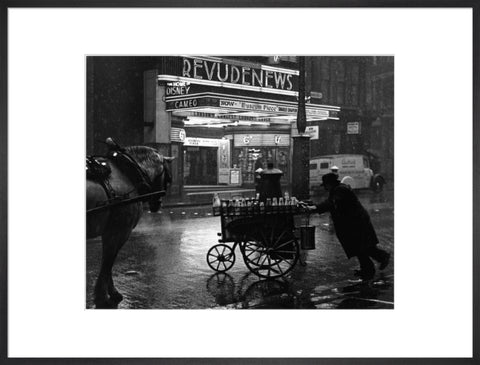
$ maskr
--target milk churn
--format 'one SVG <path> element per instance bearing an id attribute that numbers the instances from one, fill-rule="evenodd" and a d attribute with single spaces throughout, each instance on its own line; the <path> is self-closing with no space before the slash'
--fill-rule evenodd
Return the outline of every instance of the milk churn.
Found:
<path id="1" fill-rule="evenodd" d="M 259 196 L 260 201 L 265 201 L 268 199 L 279 198 L 283 196 L 281 189 L 280 179 L 283 174 L 282 171 L 274 167 L 272 162 L 267 162 L 267 168 L 261 172 L 261 177 L 259 189 L 260 197 Z"/>

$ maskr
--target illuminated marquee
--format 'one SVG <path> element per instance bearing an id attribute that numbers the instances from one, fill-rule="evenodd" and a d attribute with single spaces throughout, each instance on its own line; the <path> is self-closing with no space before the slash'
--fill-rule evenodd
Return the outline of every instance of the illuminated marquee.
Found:
<path id="1" fill-rule="evenodd" d="M 188 98 L 177 98 L 167 99 L 166 110 L 191 109 L 206 107 L 210 107 L 235 110 L 248 112 L 269 113 L 279 113 L 296 116 L 298 109 L 296 106 L 276 103 L 266 103 L 227 99 L 221 98 L 214 96 L 192 96 Z M 314 106 L 310 104 L 306 106 L 306 115 L 310 118 L 317 118 L 322 119 L 329 118 L 338 119 L 338 108 L 327 106 Z M 198 114 L 199 117 L 222 118 L 226 118 L 230 119 L 230 116 L 219 116 L 215 114 L 204 113 L 204 114 Z M 250 120 L 258 120 L 256 117 Z"/>
<path id="2" fill-rule="evenodd" d="M 291 114 L 296 115 L 298 108 L 293 106 L 287 106 L 275 104 L 271 104 L 250 102 L 237 101 L 233 100 L 227 100 L 219 99 L 219 106 L 222 108 L 231 108 L 240 109 L 248 111 L 267 112 L 280 113 Z M 306 112 L 307 116 L 317 117 L 322 118 L 327 118 L 330 116 L 330 112 L 328 110 L 318 109 L 307 107 Z"/>
<path id="3" fill-rule="evenodd" d="M 182 82 L 170 82 L 172 83 L 167 83 L 165 87 L 165 94 L 167 97 L 170 96 L 187 95 L 189 92 L 191 87 L 188 83 Z"/>

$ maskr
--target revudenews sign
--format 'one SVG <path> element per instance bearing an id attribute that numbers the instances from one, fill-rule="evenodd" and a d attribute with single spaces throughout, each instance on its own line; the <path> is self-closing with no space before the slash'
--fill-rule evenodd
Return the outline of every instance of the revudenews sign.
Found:
<path id="1" fill-rule="evenodd" d="M 298 77 L 295 71 L 278 69 L 271 67 L 267 67 L 260 65 L 237 65 L 219 61 L 196 58 L 189 58 L 183 57 L 183 67 L 181 76 L 186 78 L 216 82 L 275 89 L 289 91 L 298 89 Z"/>

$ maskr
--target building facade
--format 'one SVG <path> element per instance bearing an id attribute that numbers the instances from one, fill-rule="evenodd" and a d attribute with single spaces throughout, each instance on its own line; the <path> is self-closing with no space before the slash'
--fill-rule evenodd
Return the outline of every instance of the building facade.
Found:
<path id="1" fill-rule="evenodd" d="M 291 181 L 292 137 L 297 135 L 296 124 L 298 97 L 298 65 L 295 57 L 261 57 L 164 56 L 160 57 L 87 57 L 87 154 L 102 154 L 105 150 L 103 142 L 109 135 L 123 145 L 144 144 L 154 146 L 164 154 L 176 157 L 172 165 L 174 180 L 171 194 L 179 194 L 190 186 L 209 186 L 224 185 L 253 187 L 255 170 L 271 161 L 284 172 L 281 183 L 287 187 Z M 311 156 L 335 153 L 372 153 L 379 157 L 383 169 L 390 169 L 393 178 L 393 62 L 393 58 L 355 57 L 307 57 L 307 93 L 310 97 L 306 105 L 307 129 L 311 136 Z"/>
<path id="2" fill-rule="evenodd" d="M 341 108 L 339 121 L 321 121 L 312 123 L 318 131 L 318 139 L 311 139 L 311 156 L 345 153 L 352 154 L 365 154 L 371 158 L 373 169 L 382 173 L 389 181 L 393 181 L 394 175 L 394 56 L 364 57 L 358 57 L 308 57 L 309 63 L 307 70 L 307 75 L 313 95 L 320 91 L 322 103 L 336 105 Z"/>

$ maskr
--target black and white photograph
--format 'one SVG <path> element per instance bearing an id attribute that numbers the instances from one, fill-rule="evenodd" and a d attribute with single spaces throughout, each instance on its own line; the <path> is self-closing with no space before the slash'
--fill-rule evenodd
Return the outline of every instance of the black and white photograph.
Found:
<path id="1" fill-rule="evenodd" d="M 87 308 L 152 309 L 394 309 L 394 56 L 216 55 L 169 55 L 165 56 L 87 56 L 86 225 Z"/>
<path id="2" fill-rule="evenodd" d="M 475 363 L 478 359 L 479 175 L 480 138 L 478 119 L 478 22 L 480 10 L 475 1 L 393 2 L 313 2 L 309 0 L 275 2 L 237 0 L 233 2 L 148 0 L 49 1 L 9 0 L 0 4 L 0 294 L 0 362 L 53 364 L 72 361 L 81 364 L 299 364 Z"/>

